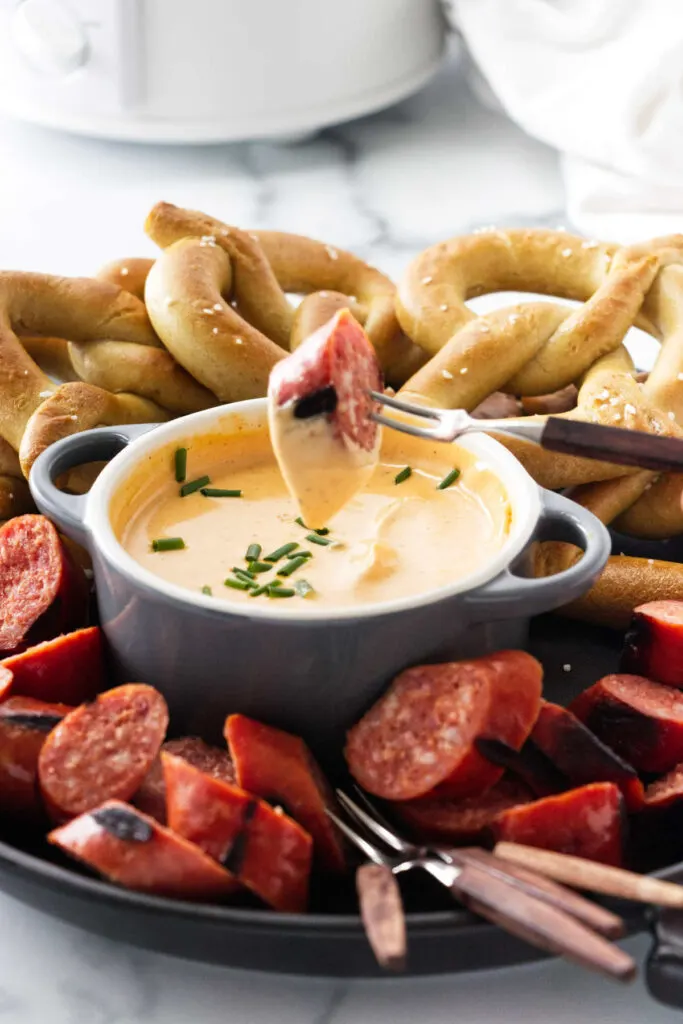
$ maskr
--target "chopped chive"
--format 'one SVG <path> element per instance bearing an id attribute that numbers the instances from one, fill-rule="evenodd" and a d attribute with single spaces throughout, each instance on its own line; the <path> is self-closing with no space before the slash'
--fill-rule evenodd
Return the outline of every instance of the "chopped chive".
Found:
<path id="1" fill-rule="evenodd" d="M 161 538 L 152 540 L 152 550 L 155 552 L 160 552 L 184 549 L 186 545 L 183 539 L 179 537 L 172 537 L 168 538 Z"/>
<path id="2" fill-rule="evenodd" d="M 309 594 L 315 592 L 313 587 L 306 579 L 299 579 L 294 585 L 294 589 L 299 596 L 305 598 Z"/>
<path id="3" fill-rule="evenodd" d="M 181 486 L 180 491 L 180 496 L 183 497 L 187 496 L 203 488 L 211 482 L 209 476 L 203 476 Z"/>
<path id="4" fill-rule="evenodd" d="M 249 545 L 249 546 L 246 552 L 245 559 L 248 561 L 256 561 L 260 558 L 262 550 L 261 544 L 253 543 Z"/>
<path id="5" fill-rule="evenodd" d="M 296 557 L 300 557 L 302 558 L 309 559 L 313 557 L 313 552 L 305 550 L 300 550 L 302 551 L 297 551 Z"/>
<path id="6" fill-rule="evenodd" d="M 249 590 L 253 587 L 252 583 L 237 579 L 227 578 L 224 581 L 224 586 L 243 591 Z"/>
<path id="7" fill-rule="evenodd" d="M 248 580 L 253 581 L 256 575 L 250 570 L 234 566 L 231 569 L 234 575 Z"/>
<path id="8" fill-rule="evenodd" d="M 450 471 L 444 479 L 437 485 L 437 489 L 442 490 L 447 488 L 453 484 L 457 480 L 460 475 L 460 469 L 455 468 Z"/>
<path id="9" fill-rule="evenodd" d="M 406 466 L 396 475 L 394 479 L 394 483 L 398 485 L 408 479 L 412 474 L 412 469 L 410 466 Z"/>
<path id="10" fill-rule="evenodd" d="M 299 546 L 297 542 L 291 542 L 283 545 L 272 552 L 263 559 L 265 561 L 273 563 L 278 561 L 295 550 Z"/>
<path id="11" fill-rule="evenodd" d="M 329 528 L 321 528 L 319 529 L 314 529 L 313 533 L 314 532 L 320 536 L 324 536 L 328 535 L 330 531 Z M 310 529 L 305 523 L 301 517 L 297 517 L 295 520 L 296 523 L 301 526 L 305 529 Z"/>
<path id="12" fill-rule="evenodd" d="M 285 577 L 289 576 L 299 568 L 307 563 L 308 559 L 300 556 L 296 556 L 289 561 L 277 572 L 277 576 Z"/>
<path id="13" fill-rule="evenodd" d="M 212 589 L 210 586 L 206 585 L 201 587 L 201 593 L 207 596 L 212 596 Z"/>
<path id="14" fill-rule="evenodd" d="M 237 498 L 242 497 L 242 493 L 241 489 L 228 489 L 218 488 L 202 487 L 200 490 L 201 494 L 206 497 L 224 497 Z"/>
<path id="15" fill-rule="evenodd" d="M 327 546 L 332 543 L 331 541 L 314 533 L 307 535 L 305 539 L 310 542 L 322 546 Z"/>
<path id="16" fill-rule="evenodd" d="M 256 597 L 260 596 L 269 591 L 269 585 L 263 585 L 251 590 L 248 595 L 250 597 Z"/>
<path id="17" fill-rule="evenodd" d="M 279 598 L 287 598 L 295 596 L 296 591 L 292 588 L 286 588 L 275 585 L 270 585 L 268 588 L 268 593 L 270 597 Z"/>
<path id="18" fill-rule="evenodd" d="M 187 457 L 187 448 L 181 447 L 176 450 L 174 455 L 175 475 L 176 482 L 182 483 L 186 480 Z"/>
<path id="19" fill-rule="evenodd" d="M 273 565 L 269 563 L 258 561 L 254 561 L 249 564 L 249 569 L 251 573 L 259 574 L 265 572 L 270 571 L 273 567 Z"/>

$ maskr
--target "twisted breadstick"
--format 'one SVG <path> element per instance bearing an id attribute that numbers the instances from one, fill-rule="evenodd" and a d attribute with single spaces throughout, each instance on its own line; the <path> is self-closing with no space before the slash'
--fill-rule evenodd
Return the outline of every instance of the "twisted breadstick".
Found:
<path id="1" fill-rule="evenodd" d="M 308 294 L 323 291 L 343 293 L 346 297 L 345 305 L 361 318 L 368 336 L 375 347 L 387 378 L 396 384 L 404 381 L 424 362 L 425 356 L 400 331 L 394 312 L 395 287 L 387 277 L 350 253 L 298 235 L 262 231 L 246 233 L 196 211 L 184 210 L 165 203 L 158 203 L 147 217 L 146 231 L 163 248 L 184 237 L 200 237 L 208 247 L 213 242 L 225 250 L 231 258 L 233 276 L 232 295 L 237 309 L 249 323 L 264 335 L 284 348 L 289 348 L 294 322 L 294 312 L 284 292 Z M 319 311 L 315 317 L 316 326 L 323 322 Z"/>

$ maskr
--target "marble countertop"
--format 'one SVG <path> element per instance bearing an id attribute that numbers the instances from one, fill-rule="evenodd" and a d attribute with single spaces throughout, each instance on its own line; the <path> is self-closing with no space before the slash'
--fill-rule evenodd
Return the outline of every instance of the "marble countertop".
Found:
<path id="1" fill-rule="evenodd" d="M 562 188 L 555 153 L 530 139 L 499 114 L 482 107 L 466 86 L 461 67 L 453 60 L 422 93 L 383 113 L 331 130 L 304 144 L 283 147 L 266 143 L 184 148 L 111 144 L 68 137 L 0 119 L 0 267 L 87 275 L 112 258 L 154 252 L 141 227 L 148 209 L 159 199 L 201 209 L 243 227 L 271 227 L 313 235 L 354 251 L 396 276 L 417 251 L 450 235 L 487 224 L 564 223 Z M 175 1024 L 261 1024 L 446 1024 L 501 1024 L 511 1022 L 574 1024 L 587 1020 L 610 1024 L 663 1024 L 679 1020 L 679 1014 L 653 1004 L 640 981 L 626 990 L 557 962 L 465 976 L 350 983 L 256 975 L 174 960 L 96 938 L 0 895 L 0 1020 L 18 1024 Z M 641 960 L 648 942 L 642 936 L 626 945 Z"/>

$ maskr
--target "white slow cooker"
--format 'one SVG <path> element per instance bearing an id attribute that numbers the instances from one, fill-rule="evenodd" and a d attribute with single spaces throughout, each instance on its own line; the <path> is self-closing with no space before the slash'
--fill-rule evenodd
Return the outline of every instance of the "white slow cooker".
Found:
<path id="1" fill-rule="evenodd" d="M 0 107 L 21 119 L 84 134 L 117 139 L 166 142 L 206 142 L 301 135 L 382 108 L 420 88 L 436 70 L 444 53 L 446 29 L 439 0 L 259 0 L 0 0 Z"/>

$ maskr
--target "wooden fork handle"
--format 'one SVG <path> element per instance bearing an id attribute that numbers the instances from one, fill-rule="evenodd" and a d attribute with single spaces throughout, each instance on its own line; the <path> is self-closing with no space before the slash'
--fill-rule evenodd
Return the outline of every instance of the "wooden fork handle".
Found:
<path id="1" fill-rule="evenodd" d="M 452 893 L 471 910 L 531 944 L 550 953 L 561 955 L 580 965 L 622 982 L 631 981 L 636 974 L 636 964 L 630 956 L 568 914 L 516 888 L 475 863 L 467 863 L 450 889 Z"/>
<path id="2" fill-rule="evenodd" d="M 405 968 L 407 946 L 405 920 L 400 890 L 394 876 L 389 867 L 368 863 L 359 867 L 356 874 L 356 885 L 361 916 L 368 941 L 379 964 L 385 969 L 398 972 Z"/>
<path id="3" fill-rule="evenodd" d="M 622 918 L 596 903 L 529 869 L 505 861 L 486 850 L 477 848 L 461 848 L 443 851 L 458 864 L 475 863 L 504 879 L 517 888 L 571 915 L 605 937 L 614 939 L 622 937 L 625 933 L 625 923 Z"/>
<path id="4" fill-rule="evenodd" d="M 539 849 L 508 842 L 499 842 L 494 849 L 495 855 L 520 867 L 525 867 L 562 883 L 581 889 L 615 896 L 619 898 L 679 909 L 683 909 L 683 885 L 641 875 L 626 870 L 597 863 L 578 857 Z"/>

